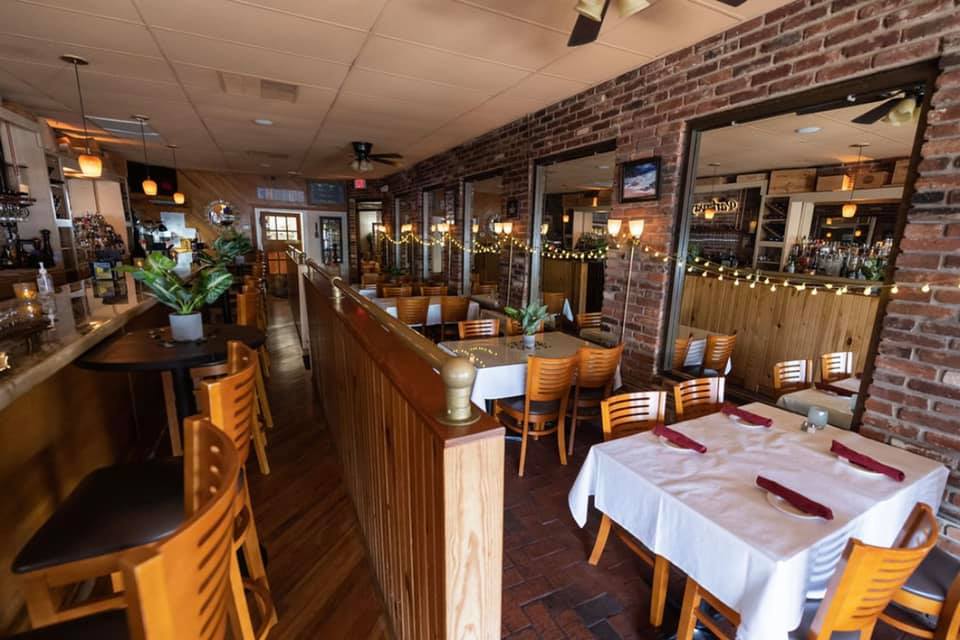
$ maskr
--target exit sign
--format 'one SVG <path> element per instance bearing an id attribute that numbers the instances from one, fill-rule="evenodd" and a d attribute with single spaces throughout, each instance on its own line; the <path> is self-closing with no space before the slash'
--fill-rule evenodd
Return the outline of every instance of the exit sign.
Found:
<path id="1" fill-rule="evenodd" d="M 365 179 L 359 178 L 353 180 L 353 185 L 355 189 L 366 189 L 367 184 Z"/>

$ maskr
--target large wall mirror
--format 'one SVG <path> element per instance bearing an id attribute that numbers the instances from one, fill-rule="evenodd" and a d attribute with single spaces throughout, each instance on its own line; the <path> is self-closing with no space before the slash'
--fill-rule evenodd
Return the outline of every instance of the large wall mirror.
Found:
<path id="1" fill-rule="evenodd" d="M 444 189 L 439 187 L 423 191 L 423 197 L 421 237 L 422 241 L 423 268 L 422 277 L 424 281 L 444 281 L 447 270 L 447 265 L 445 259 L 445 229 L 449 223 L 447 219 Z"/>
<path id="2" fill-rule="evenodd" d="M 498 175 L 464 181 L 464 222 L 463 226 L 464 248 L 464 280 L 462 284 L 465 292 L 473 293 L 476 285 L 484 285 L 484 291 L 499 285 L 500 253 L 495 251 L 484 251 L 484 248 L 492 247 L 498 242 L 493 226 L 501 215 L 503 207 L 503 195 L 502 178 Z"/>

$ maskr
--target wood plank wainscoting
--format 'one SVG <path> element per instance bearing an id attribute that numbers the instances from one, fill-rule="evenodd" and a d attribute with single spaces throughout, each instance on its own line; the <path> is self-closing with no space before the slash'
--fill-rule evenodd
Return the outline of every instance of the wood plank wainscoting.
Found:
<path id="1" fill-rule="evenodd" d="M 738 286 L 728 279 L 721 281 L 714 278 L 689 277 L 685 279 L 679 324 L 712 332 L 730 334 L 736 331 L 737 339 L 730 378 L 748 390 L 772 394 L 772 368 L 776 362 L 795 359 L 814 359 L 817 363 L 822 353 L 837 351 L 853 351 L 855 358 L 855 372 L 863 370 L 879 302 L 876 296 L 848 295 L 838 296 L 824 290 L 815 297 L 807 291 L 799 291 L 792 287 L 778 287 L 774 293 L 767 287 L 760 285 L 753 289 L 743 283 Z"/>
<path id="2" fill-rule="evenodd" d="M 301 292 L 307 302 L 313 379 L 342 460 L 344 474 L 396 638 L 500 638 L 501 626 L 504 464 L 503 430 L 488 415 L 466 427 L 448 427 L 435 419 L 445 406 L 444 386 L 438 373 L 349 296 L 335 301 L 330 280 L 311 266 L 303 278 Z"/>

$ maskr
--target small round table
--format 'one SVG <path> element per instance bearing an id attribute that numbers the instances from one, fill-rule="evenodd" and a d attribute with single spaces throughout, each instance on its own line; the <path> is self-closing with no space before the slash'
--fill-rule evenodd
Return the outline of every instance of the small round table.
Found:
<path id="1" fill-rule="evenodd" d="M 168 373 L 172 379 L 172 389 L 175 403 L 176 425 L 168 419 L 168 424 L 178 430 L 184 419 L 196 412 L 190 369 L 225 361 L 227 357 L 227 342 L 237 339 L 255 350 L 265 343 L 265 334 L 257 328 L 230 324 L 225 325 L 204 325 L 204 340 L 193 342 L 172 342 L 169 327 L 136 330 L 105 341 L 78 358 L 75 364 L 86 369 L 119 372 L 141 372 L 154 371 Z M 178 433 L 171 432 L 171 438 L 179 442 Z"/>

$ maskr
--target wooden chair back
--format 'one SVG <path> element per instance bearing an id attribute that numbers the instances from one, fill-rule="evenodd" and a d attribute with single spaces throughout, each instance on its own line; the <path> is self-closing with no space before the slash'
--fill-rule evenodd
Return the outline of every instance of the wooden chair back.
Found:
<path id="1" fill-rule="evenodd" d="M 483 283 L 485 284 L 477 284 L 473 285 L 472 290 L 473 294 L 484 295 L 491 295 L 496 293 L 497 284 Z"/>
<path id="2" fill-rule="evenodd" d="M 592 312 L 590 313 L 585 313 L 577 314 L 576 319 L 577 326 L 580 330 L 588 328 L 595 329 L 602 329 L 602 320 L 603 316 L 602 312 Z"/>
<path id="3" fill-rule="evenodd" d="M 378 297 L 392 298 L 395 297 L 397 298 L 408 297 L 412 295 L 412 286 L 384 286 L 382 289 L 382 295 Z"/>
<path id="4" fill-rule="evenodd" d="M 711 370 L 715 371 L 720 375 L 724 375 L 726 367 L 733 353 L 736 342 L 736 335 L 719 336 L 711 335 L 707 337 L 702 368 L 702 370 Z"/>
<path id="5" fill-rule="evenodd" d="M 259 292 L 256 290 L 245 290 L 236 295 L 236 324 L 246 326 L 255 327 L 261 329 L 260 325 L 259 302 Z"/>
<path id="6" fill-rule="evenodd" d="M 380 281 L 380 277 L 379 273 L 373 272 L 366 272 L 361 275 L 361 286 L 364 287 L 374 286 Z"/>
<path id="7" fill-rule="evenodd" d="M 500 323 L 499 319 L 487 318 L 486 319 L 459 321 L 458 324 L 459 337 L 461 340 L 485 337 L 496 337 L 499 335 Z"/>
<path id="8" fill-rule="evenodd" d="M 228 356 L 226 366 L 226 375 L 200 382 L 197 391 L 199 405 L 204 415 L 209 418 L 211 423 L 226 433 L 240 454 L 241 462 L 246 462 L 249 453 L 255 417 L 256 405 L 255 387 L 256 381 L 257 352 L 239 341 L 229 341 L 227 347 Z"/>
<path id="9" fill-rule="evenodd" d="M 445 323 L 452 323 L 466 320 L 469 309 L 470 300 L 466 297 L 460 296 L 447 296 L 445 295 L 441 297 L 441 322 Z"/>
<path id="10" fill-rule="evenodd" d="M 575 354 L 564 358 L 549 358 L 533 356 L 529 356 L 527 362 L 526 391 L 526 401 L 531 402 L 549 402 L 567 398 L 579 360 L 579 355 Z"/>
<path id="11" fill-rule="evenodd" d="M 426 326 L 430 301 L 429 297 L 417 296 L 419 297 L 398 297 L 396 301 L 397 317 L 404 324 Z"/>
<path id="12" fill-rule="evenodd" d="M 796 389 L 808 387 L 813 383 L 813 363 L 811 359 L 803 360 L 792 360 L 775 363 L 773 370 L 773 388 L 778 391 L 790 389 Z"/>
<path id="13" fill-rule="evenodd" d="M 821 355 L 821 381 L 826 383 L 850 377 L 853 373 L 853 352 L 832 352 Z"/>
<path id="14" fill-rule="evenodd" d="M 682 369 L 688 355 L 692 339 L 692 335 L 675 339 L 672 360 L 672 369 L 677 370 Z"/>
<path id="15" fill-rule="evenodd" d="M 862 639 L 870 637 L 880 615 L 896 593 L 920 564 L 936 543 L 938 536 L 938 526 L 932 509 L 924 503 L 918 503 L 903 526 L 892 548 L 871 546 L 855 539 L 850 540 L 830 582 L 825 596 L 814 619 L 809 636 L 812 640 L 826 640 L 835 632 L 860 631 Z"/>
<path id="16" fill-rule="evenodd" d="M 611 348 L 581 347 L 578 351 L 578 364 L 576 386 L 582 389 L 594 389 L 601 388 L 605 390 L 605 395 L 610 392 L 618 366 L 620 362 L 624 345 L 620 344 Z"/>
<path id="17" fill-rule="evenodd" d="M 262 261 L 258 261 L 253 264 L 251 268 L 251 274 L 254 279 L 259 280 L 264 277 L 264 266 Z"/>
<path id="18" fill-rule="evenodd" d="M 507 336 L 513 336 L 522 335 L 523 331 L 521 323 L 511 318 L 507 318 L 505 327 L 504 328 Z M 544 322 L 540 321 L 537 326 L 536 333 L 544 333 Z"/>
<path id="19" fill-rule="evenodd" d="M 681 419 L 692 412 L 701 413 L 708 413 L 719 409 L 719 405 L 724 401 L 725 377 L 711 377 L 686 380 L 677 384 L 673 387 L 676 418 Z"/>
<path id="20" fill-rule="evenodd" d="M 560 314 L 563 310 L 563 305 L 566 298 L 566 294 L 562 292 L 543 292 L 542 296 L 543 302 L 547 307 L 547 312 L 551 314 Z"/>
<path id="21" fill-rule="evenodd" d="M 228 637 L 231 590 L 230 576 L 235 562 L 233 539 L 236 505 L 241 501 L 240 458 L 228 437 L 205 418 L 194 416 L 186 419 L 184 424 L 186 497 L 188 520 L 169 537 L 155 545 L 139 547 L 123 555 L 120 562 L 130 605 L 128 614 L 131 636 L 134 640 L 162 638 L 191 638 L 199 640 L 223 640 Z"/>
<path id="22" fill-rule="evenodd" d="M 661 391 L 647 391 L 617 395 L 602 401 L 601 406 L 602 428 L 605 441 L 653 429 L 657 423 L 664 423 L 667 392 Z"/>
<path id="23" fill-rule="evenodd" d="M 448 293 L 447 287 L 440 285 L 422 285 L 418 287 L 419 295 L 424 296 L 446 296 Z"/>

